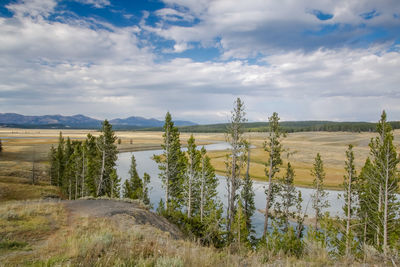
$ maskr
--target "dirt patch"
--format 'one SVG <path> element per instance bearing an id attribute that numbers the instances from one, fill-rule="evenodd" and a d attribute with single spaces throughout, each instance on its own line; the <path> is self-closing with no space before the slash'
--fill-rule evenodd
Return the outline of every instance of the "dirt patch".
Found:
<path id="1" fill-rule="evenodd" d="M 83 200 L 65 201 L 64 203 L 66 208 L 70 213 L 72 217 L 97 217 L 112 218 L 120 226 L 126 229 L 135 224 L 150 225 L 168 233 L 175 239 L 182 239 L 183 235 L 177 226 L 169 222 L 164 218 L 148 210 L 144 209 L 138 204 L 115 200 L 98 199 L 94 200 Z"/>

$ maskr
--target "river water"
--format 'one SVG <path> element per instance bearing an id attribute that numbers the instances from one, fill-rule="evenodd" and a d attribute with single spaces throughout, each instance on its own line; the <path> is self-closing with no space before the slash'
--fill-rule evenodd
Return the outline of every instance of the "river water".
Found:
<path id="1" fill-rule="evenodd" d="M 164 200 L 164 191 L 162 187 L 162 182 L 158 175 L 159 174 L 158 165 L 152 159 L 153 155 L 158 155 L 162 153 L 162 150 L 150 150 L 146 151 L 128 152 L 118 154 L 117 167 L 117 171 L 118 175 L 121 179 L 121 185 L 129 176 L 129 171 L 132 153 L 135 156 L 137 165 L 137 171 L 142 178 L 145 171 L 151 176 L 150 189 L 150 200 L 155 211 L 161 198 Z M 257 209 L 265 209 L 265 205 L 266 199 L 265 192 L 268 182 L 254 181 L 253 183 L 253 187 L 255 194 L 255 205 L 257 210 L 253 216 L 252 221 L 257 237 L 261 236 L 263 231 L 264 215 Z M 343 198 L 338 198 L 342 191 L 327 190 L 328 194 L 327 200 L 331 206 L 323 211 L 330 211 L 331 216 L 342 215 Z M 313 192 L 313 189 L 297 187 L 302 193 L 303 201 L 302 205 L 304 211 L 312 217 L 314 212 L 311 204 L 310 197 Z M 227 195 L 226 178 L 218 175 L 219 179 L 219 185 L 217 189 L 220 198 L 224 205 L 225 210 L 227 205 Z M 224 150 L 229 148 L 228 143 L 219 143 L 215 144 L 205 145 L 206 151 L 215 150 Z"/>

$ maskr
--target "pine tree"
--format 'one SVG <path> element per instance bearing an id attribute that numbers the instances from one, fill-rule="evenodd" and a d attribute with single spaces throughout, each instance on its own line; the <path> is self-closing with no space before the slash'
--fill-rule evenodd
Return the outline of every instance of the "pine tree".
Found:
<path id="1" fill-rule="evenodd" d="M 115 168 L 114 167 L 111 171 L 110 176 L 110 191 L 108 196 L 112 198 L 119 198 L 120 196 L 120 185 L 121 179 L 118 177 L 117 172 Z"/>
<path id="2" fill-rule="evenodd" d="M 385 256 L 387 256 L 389 248 L 393 246 L 396 240 L 399 236 L 396 217 L 399 211 L 399 202 L 396 197 L 400 180 L 397 169 L 397 165 L 400 160 L 393 143 L 393 134 L 391 126 L 386 120 L 386 114 L 384 110 L 377 126 L 378 136 L 369 143 L 371 160 L 365 165 L 360 176 L 363 182 L 360 192 L 360 208 L 361 212 L 365 213 L 364 219 L 368 219 L 368 226 L 366 226 L 365 236 L 369 236 L 372 233 L 374 240 L 370 242 L 383 251 Z M 371 229 L 370 224 L 375 229 Z"/>
<path id="3" fill-rule="evenodd" d="M 56 159 L 57 181 L 55 185 L 57 185 L 62 188 L 64 185 L 64 170 L 65 166 L 64 153 L 64 139 L 61 132 L 59 134 L 59 138 L 57 150 L 56 155 Z"/>
<path id="4" fill-rule="evenodd" d="M 345 169 L 346 173 L 344 177 L 343 187 L 344 193 L 344 199 L 345 205 L 344 203 L 343 210 L 346 215 L 346 231 L 344 236 L 346 241 L 345 246 L 345 250 L 346 256 L 349 256 L 351 251 L 350 243 L 351 241 L 351 224 L 352 216 L 354 215 L 355 211 L 356 190 L 354 188 L 357 181 L 356 173 L 354 163 L 354 158 L 353 145 L 349 145 L 346 154 Z"/>
<path id="5" fill-rule="evenodd" d="M 167 112 L 165 119 L 163 139 L 165 140 L 162 145 L 163 153 L 160 155 L 155 155 L 154 160 L 158 163 L 158 167 L 160 171 L 159 175 L 163 182 L 165 193 L 165 207 L 167 214 L 171 210 L 180 209 L 183 201 L 183 183 L 185 171 L 185 158 L 184 154 L 181 150 L 181 148 L 178 129 L 175 127 L 169 112 Z"/>
<path id="6" fill-rule="evenodd" d="M 72 181 L 74 176 L 73 169 L 74 166 L 71 157 L 73 153 L 73 149 L 70 138 L 68 136 L 67 139 L 65 146 L 64 155 L 64 165 L 65 167 L 63 175 L 64 180 L 62 190 L 68 195 L 68 199 L 71 200 L 72 198 Z"/>
<path id="7" fill-rule="evenodd" d="M 142 197 L 143 191 L 143 183 L 138 174 L 137 169 L 136 160 L 133 154 L 132 153 L 130 169 L 129 172 L 130 178 L 126 180 L 124 186 L 123 190 L 123 194 L 124 198 L 139 199 L 143 198 Z"/>
<path id="8" fill-rule="evenodd" d="M 116 137 L 111 125 L 106 119 L 102 124 L 101 134 L 97 140 L 97 146 L 100 151 L 101 157 L 101 168 L 100 173 L 97 184 L 97 190 L 96 195 L 99 196 L 107 195 L 110 196 L 112 191 L 112 183 L 111 174 L 115 168 L 117 157 L 118 152 L 115 143 L 117 137 Z"/>
<path id="9" fill-rule="evenodd" d="M 256 208 L 255 207 L 255 203 L 254 198 L 255 194 L 253 188 L 253 182 L 251 178 L 249 173 L 250 171 L 250 146 L 249 142 L 246 146 L 247 154 L 246 174 L 243 180 L 243 185 L 241 193 L 241 197 L 243 201 L 243 209 L 244 215 L 246 218 L 246 223 L 249 234 L 251 235 L 255 232 L 252 227 L 251 218 L 254 214 Z"/>
<path id="10" fill-rule="evenodd" d="M 296 205 L 298 196 L 297 195 L 296 189 L 294 185 L 294 180 L 295 174 L 290 162 L 288 162 L 285 177 L 279 178 L 278 183 L 278 187 L 279 189 L 277 193 L 277 197 L 279 197 L 281 201 L 278 203 L 276 203 L 276 212 L 280 220 L 283 225 L 283 231 L 286 232 L 289 227 L 289 220 L 295 216 L 294 212 L 290 210 Z"/>
<path id="11" fill-rule="evenodd" d="M 97 196 L 97 185 L 98 177 L 100 177 L 101 163 L 101 157 L 102 155 L 97 145 L 97 141 L 95 137 L 89 133 L 86 140 L 86 172 L 85 187 L 88 195 L 93 196 L 93 197 Z"/>
<path id="12" fill-rule="evenodd" d="M 269 125 L 268 123 L 269 130 L 269 135 L 267 139 L 264 144 L 264 148 L 268 155 L 268 159 L 266 165 L 265 173 L 268 178 L 268 189 L 266 193 L 266 200 L 265 217 L 263 237 L 266 238 L 268 229 L 268 222 L 270 214 L 269 211 L 273 205 L 274 195 L 273 197 L 274 189 L 274 185 L 273 181 L 275 176 L 275 174 L 279 172 L 279 168 L 282 163 L 281 155 L 282 147 L 281 143 L 282 131 L 279 122 L 280 119 L 275 111 L 269 119 Z"/>
<path id="13" fill-rule="evenodd" d="M 191 218 L 192 214 L 198 213 L 198 204 L 200 200 L 199 184 L 200 166 L 200 157 L 201 157 L 200 153 L 196 148 L 195 140 L 192 134 L 188 140 L 188 148 L 187 153 L 188 157 L 186 163 L 187 161 L 187 168 L 186 166 L 187 173 L 185 177 L 185 184 L 184 182 L 185 189 L 185 193 L 187 204 L 187 217 Z"/>
<path id="14" fill-rule="evenodd" d="M 315 228 L 317 231 L 318 227 L 318 220 L 321 218 L 322 214 L 322 208 L 326 208 L 330 205 L 326 199 L 328 193 L 325 191 L 324 186 L 325 173 L 324 171 L 323 162 L 319 153 L 317 153 L 311 174 L 314 178 L 313 185 L 314 189 L 314 193 L 311 195 L 312 203 L 312 207 L 314 208 L 315 212 Z"/>
<path id="15" fill-rule="evenodd" d="M 243 123 L 246 122 L 244 108 L 244 104 L 239 97 L 234 103 L 234 108 L 231 114 L 231 119 L 229 124 L 227 128 L 226 140 L 230 145 L 231 154 L 227 155 L 225 163 L 227 170 L 226 175 L 227 179 L 228 193 L 227 222 L 227 229 L 229 233 L 231 226 L 234 219 L 235 211 L 235 203 L 237 196 L 237 192 L 240 188 L 241 181 L 240 180 L 240 174 L 243 167 L 245 163 L 245 140 L 243 136 Z"/>
<path id="16" fill-rule="evenodd" d="M 58 174 L 57 165 L 57 150 L 55 149 L 53 145 L 52 145 L 50 149 L 49 155 L 48 158 L 49 156 L 50 169 L 49 167 L 50 183 L 52 185 L 58 185 L 57 172 Z"/>
<path id="17" fill-rule="evenodd" d="M 143 178 L 143 187 L 142 200 L 144 204 L 149 206 L 150 204 L 149 192 L 150 176 L 148 173 L 144 173 Z"/>
<path id="18" fill-rule="evenodd" d="M 234 218 L 231 231 L 232 231 L 232 242 L 237 244 L 239 250 L 241 246 L 244 245 L 248 247 L 250 243 L 248 239 L 249 233 L 247 226 L 247 221 L 246 216 L 243 209 L 242 199 L 239 197 L 237 204 L 236 212 Z"/>
<path id="19" fill-rule="evenodd" d="M 4 151 L 3 150 L 2 140 L 0 138 L 0 152 Z"/>

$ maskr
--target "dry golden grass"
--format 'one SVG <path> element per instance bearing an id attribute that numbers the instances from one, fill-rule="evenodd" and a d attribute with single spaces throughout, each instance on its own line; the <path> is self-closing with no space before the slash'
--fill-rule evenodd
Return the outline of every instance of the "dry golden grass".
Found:
<path id="1" fill-rule="evenodd" d="M 319 152 L 324 160 L 326 175 L 326 185 L 331 188 L 337 188 L 343 182 L 345 154 L 348 144 L 353 144 L 356 158 L 356 167 L 359 171 L 369 153 L 368 144 L 371 138 L 376 137 L 375 133 L 320 132 L 319 132 L 290 133 L 283 141 L 284 148 L 291 152 L 289 159 L 295 169 L 296 176 L 295 183 L 302 186 L 310 186 L 313 179 L 310 174 L 315 156 Z M 51 144 L 56 144 L 60 130 L 36 130 L 6 129 L 2 128 L 0 132 L 0 137 L 36 137 L 32 139 L 8 139 L 4 144 L 4 151 L 0 157 L 0 176 L 4 170 L 4 164 L 16 164 L 8 169 L 18 172 L 18 166 L 24 166 L 20 172 L 29 172 L 33 155 L 44 164 Z M 116 135 L 121 139 L 121 144 L 117 146 L 120 151 L 132 151 L 152 149 L 159 149 L 162 142 L 162 132 L 143 132 L 117 131 Z M 251 175 L 254 179 L 265 180 L 264 165 L 267 159 L 267 155 L 263 149 L 263 144 L 267 136 L 267 133 L 246 133 L 247 137 L 254 147 L 251 152 Z M 194 133 L 198 145 L 225 141 L 225 135 L 219 133 Z M 225 171 L 224 162 L 226 151 L 210 151 L 209 154 L 212 159 L 212 163 L 219 174 L 223 175 Z M 95 136 L 99 135 L 99 131 L 87 130 L 62 130 L 63 136 L 83 140 L 89 132 Z M 400 130 L 395 130 L 395 144 L 398 148 L 400 144 Z M 191 134 L 182 132 L 181 137 L 182 143 L 184 146 Z M 282 154 L 285 166 L 287 161 L 286 153 Z M 284 175 L 282 171 L 279 175 Z"/>
<path id="2" fill-rule="evenodd" d="M 356 167 L 359 172 L 369 154 L 369 149 L 368 145 L 371 138 L 375 137 L 376 133 L 358 133 L 336 132 L 304 132 L 302 133 L 296 133 L 288 134 L 283 141 L 283 145 L 287 152 L 282 153 L 282 158 L 284 162 L 283 166 L 286 166 L 288 160 L 290 161 L 295 170 L 296 175 L 295 184 L 302 186 L 311 186 L 313 179 L 310 173 L 313 166 L 314 159 L 317 153 L 320 153 L 324 162 L 326 176 L 325 185 L 331 188 L 338 188 L 343 181 L 344 170 L 345 152 L 349 144 L 354 144 L 355 161 Z M 251 177 L 261 180 L 266 180 L 265 173 L 265 163 L 267 160 L 267 155 L 263 148 L 263 144 L 267 136 L 267 133 L 248 133 L 247 137 L 255 148 L 251 149 L 251 165 L 250 173 Z M 211 156 L 213 165 L 219 174 L 223 175 L 225 171 L 224 161 L 226 152 L 222 151 L 210 151 L 209 154 Z M 400 143 L 400 130 L 395 130 L 395 144 L 398 149 Z M 282 169 L 279 175 L 283 175 L 285 169 Z M 290 155 L 287 159 L 288 152 Z"/>
<path id="3" fill-rule="evenodd" d="M 68 214 L 62 203 L 36 202 L 13 202 L 5 204 L 0 207 L 0 236 L 5 237 L 0 240 L 0 266 L 161 266 L 267 266 L 329 266 L 340 263 L 332 261 L 325 250 L 311 243 L 306 243 L 306 253 L 301 259 L 286 256 L 282 253 L 274 253 L 266 251 L 252 251 L 242 248 L 233 252 L 230 248 L 218 249 L 211 247 L 205 247 L 188 240 L 175 240 L 169 234 L 149 225 L 134 224 L 131 217 L 121 214 L 114 218 L 106 218 L 79 216 Z M 339 262 L 346 265 L 359 266 L 362 264 L 353 262 Z M 367 263 L 376 264 L 376 260 L 372 259 Z M 130 223 L 122 223 L 128 219 Z"/>

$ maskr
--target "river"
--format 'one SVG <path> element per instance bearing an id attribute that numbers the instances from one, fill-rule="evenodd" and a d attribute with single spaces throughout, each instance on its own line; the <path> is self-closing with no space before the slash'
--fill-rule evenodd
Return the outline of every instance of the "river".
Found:
<path id="1" fill-rule="evenodd" d="M 153 155 L 158 155 L 162 153 L 162 150 L 147 150 L 149 151 L 126 152 L 118 154 L 117 167 L 117 171 L 118 175 L 121 179 L 121 186 L 129 176 L 129 171 L 132 153 L 135 156 L 137 165 L 137 171 L 142 178 L 145 171 L 151 176 L 150 189 L 150 200 L 155 211 L 161 198 L 164 200 L 164 191 L 162 187 L 162 182 L 158 175 L 159 174 L 158 165 L 152 159 Z M 253 187 L 255 194 L 255 205 L 257 210 L 253 216 L 252 220 L 257 237 L 261 236 L 263 231 L 264 215 L 257 209 L 265 209 L 265 190 L 268 183 L 259 181 L 253 181 Z M 331 206 L 323 211 L 330 211 L 331 216 L 342 215 L 343 199 L 339 198 L 341 191 L 327 190 L 328 194 L 327 200 Z M 296 187 L 302 192 L 303 202 L 303 211 L 307 208 L 307 213 L 312 217 L 313 211 L 310 199 L 313 190 L 309 188 Z M 224 205 L 225 208 L 227 204 L 227 196 L 226 181 L 225 177 L 217 175 L 219 179 L 218 194 Z M 229 148 L 228 143 L 219 143 L 215 144 L 205 145 L 206 151 L 215 150 L 224 150 Z"/>

